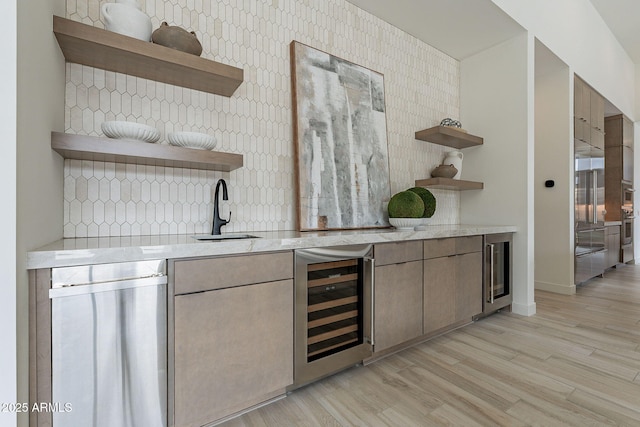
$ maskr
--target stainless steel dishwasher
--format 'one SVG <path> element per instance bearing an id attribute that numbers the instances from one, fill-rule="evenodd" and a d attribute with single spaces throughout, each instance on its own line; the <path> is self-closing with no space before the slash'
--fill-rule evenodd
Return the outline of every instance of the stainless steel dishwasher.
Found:
<path id="1" fill-rule="evenodd" d="M 166 260 L 146 261 L 59 268 L 52 269 L 52 286 L 50 293 L 52 316 L 52 400 L 68 406 L 69 410 L 53 413 L 53 427 L 74 427 L 78 426 L 109 427 L 167 426 L 167 420 L 167 288 Z"/>

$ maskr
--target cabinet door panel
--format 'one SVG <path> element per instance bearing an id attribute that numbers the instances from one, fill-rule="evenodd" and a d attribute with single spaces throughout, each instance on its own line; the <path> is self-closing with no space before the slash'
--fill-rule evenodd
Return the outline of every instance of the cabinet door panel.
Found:
<path id="1" fill-rule="evenodd" d="M 463 254 L 473 252 L 478 252 L 482 251 L 483 243 L 483 236 L 468 236 L 466 237 L 459 237 L 455 239 L 456 245 L 456 254 Z"/>
<path id="2" fill-rule="evenodd" d="M 427 259 L 450 256 L 451 255 L 455 255 L 456 251 L 456 238 L 446 238 L 444 239 L 435 239 L 425 240 L 424 243 L 423 258 Z"/>
<path id="3" fill-rule="evenodd" d="M 595 128 L 600 132 L 604 132 L 604 98 L 594 90 L 590 90 L 590 118 L 591 126 Z"/>
<path id="4" fill-rule="evenodd" d="M 579 141 L 583 142 L 584 140 L 584 122 L 580 119 L 578 117 L 574 117 L 574 138 Z"/>
<path id="5" fill-rule="evenodd" d="M 422 334 L 422 297 L 422 260 L 400 264 L 389 265 L 376 268 L 374 321 L 375 333 L 375 350 L 379 351 L 415 338 Z"/>
<path id="6" fill-rule="evenodd" d="M 422 241 L 411 241 L 407 242 L 377 244 L 375 246 L 375 255 L 376 265 L 380 266 L 405 262 L 422 260 L 422 254 L 423 246 Z"/>
<path id="7" fill-rule="evenodd" d="M 583 86 L 584 84 L 579 78 L 575 77 L 574 80 L 574 115 L 578 120 L 583 121 L 585 117 L 583 98 Z"/>
<path id="8" fill-rule="evenodd" d="M 595 148 L 599 150 L 604 150 L 605 143 L 604 138 L 604 133 L 595 128 L 591 128 L 590 130 L 591 134 L 591 145 Z"/>
<path id="9" fill-rule="evenodd" d="M 180 294 L 198 292 L 257 283 L 282 280 L 293 278 L 293 252 L 284 252 L 208 258 L 187 260 L 180 260 L 175 262 L 175 293 Z"/>
<path id="10" fill-rule="evenodd" d="M 591 95 L 592 89 L 583 81 L 581 85 L 582 93 L 582 117 L 584 122 L 590 127 L 591 125 Z"/>
<path id="11" fill-rule="evenodd" d="M 621 146 L 622 154 L 622 180 L 630 182 L 633 182 L 634 164 L 633 159 L 634 161 L 633 149 L 625 145 Z"/>
<path id="12" fill-rule="evenodd" d="M 293 280 L 258 284 L 174 297 L 175 311 L 175 426 L 201 426 L 263 401 L 261 397 L 285 388 L 293 382 Z"/>
<path id="13" fill-rule="evenodd" d="M 423 314 L 424 320 L 423 331 L 425 334 L 455 323 L 456 319 L 456 306 L 455 302 L 456 294 L 456 256 L 452 256 L 425 260 L 423 266 L 424 299 Z"/>
<path id="14" fill-rule="evenodd" d="M 627 147 L 633 149 L 634 131 L 634 125 L 630 120 L 623 116 L 622 125 L 622 144 Z"/>
<path id="15" fill-rule="evenodd" d="M 460 255 L 456 257 L 457 278 L 456 293 L 456 321 L 467 320 L 471 321 L 472 316 L 482 313 L 482 252 Z"/>

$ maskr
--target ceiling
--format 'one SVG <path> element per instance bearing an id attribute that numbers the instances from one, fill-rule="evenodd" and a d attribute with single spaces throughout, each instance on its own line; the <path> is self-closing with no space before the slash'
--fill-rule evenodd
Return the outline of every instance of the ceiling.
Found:
<path id="1" fill-rule="evenodd" d="M 524 29 L 490 0 L 362 0 L 346 0 L 351 3 L 408 33 L 456 59 L 461 60 L 511 38 Z"/>
<path id="2" fill-rule="evenodd" d="M 590 0 L 596 9 L 635 64 L 640 64 L 640 33 L 639 29 L 640 17 L 640 1 L 636 0 Z"/>
<path id="3" fill-rule="evenodd" d="M 460 60 L 514 37 L 518 33 L 524 29 L 490 0 L 348 0 L 349 2 L 412 35 L 456 59 Z M 640 0 L 590 0 L 598 12 L 629 55 L 634 63 L 640 64 L 640 32 L 638 28 L 640 21 Z"/>

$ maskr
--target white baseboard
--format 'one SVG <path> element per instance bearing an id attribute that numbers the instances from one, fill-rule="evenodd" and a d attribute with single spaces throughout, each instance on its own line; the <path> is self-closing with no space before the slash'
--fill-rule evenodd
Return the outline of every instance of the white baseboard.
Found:
<path id="1" fill-rule="evenodd" d="M 536 314 L 536 306 L 535 302 L 531 304 L 524 304 L 512 303 L 511 305 L 511 309 L 512 313 L 528 317 Z"/>
<path id="2" fill-rule="evenodd" d="M 535 281 L 535 289 L 545 291 L 566 295 L 574 295 L 576 292 L 576 287 L 574 284 L 570 285 L 564 285 L 553 283 Z"/>

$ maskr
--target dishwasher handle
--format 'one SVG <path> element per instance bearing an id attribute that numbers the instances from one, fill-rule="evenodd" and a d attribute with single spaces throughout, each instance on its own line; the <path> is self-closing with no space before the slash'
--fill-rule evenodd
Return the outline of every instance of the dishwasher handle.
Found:
<path id="1" fill-rule="evenodd" d="M 123 280 L 119 280 L 103 282 L 88 284 L 61 286 L 56 287 L 49 290 L 49 299 L 64 297 L 103 292 L 115 291 L 140 287 L 166 285 L 168 281 L 167 276 L 163 274 L 153 276 Z"/>

